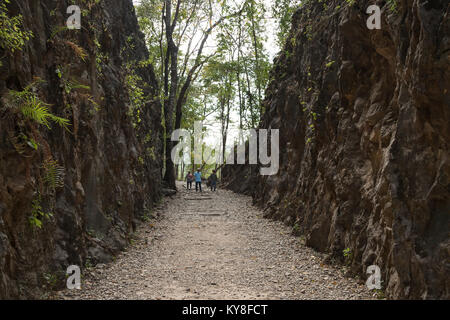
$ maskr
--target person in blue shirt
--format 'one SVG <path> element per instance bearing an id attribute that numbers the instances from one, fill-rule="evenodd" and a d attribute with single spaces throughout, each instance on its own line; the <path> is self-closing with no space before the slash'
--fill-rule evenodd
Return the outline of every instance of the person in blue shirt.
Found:
<path id="1" fill-rule="evenodd" d="M 199 169 L 194 173 L 195 179 L 196 184 L 195 182 L 195 184 L 196 191 L 197 193 L 199 189 L 201 193 L 202 192 L 202 188 L 201 184 L 202 182 L 200 169 Z"/>

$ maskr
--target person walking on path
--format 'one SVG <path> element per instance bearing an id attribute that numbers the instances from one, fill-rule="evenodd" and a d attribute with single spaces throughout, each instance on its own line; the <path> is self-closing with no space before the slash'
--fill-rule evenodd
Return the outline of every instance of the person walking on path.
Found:
<path id="1" fill-rule="evenodd" d="M 216 169 L 215 171 L 214 169 L 212 173 L 208 178 L 211 190 L 212 191 L 216 191 L 217 181 Z"/>
<path id="2" fill-rule="evenodd" d="M 188 171 L 188 174 L 187 174 L 185 179 L 187 183 L 187 189 L 190 190 L 192 189 L 192 183 L 194 179 L 194 176 L 190 173 L 192 172 Z"/>
<path id="3" fill-rule="evenodd" d="M 194 173 L 195 179 L 195 183 L 196 191 L 197 193 L 199 189 L 201 193 L 202 192 L 202 188 L 201 184 L 202 182 L 200 169 L 198 169 L 197 172 Z"/>

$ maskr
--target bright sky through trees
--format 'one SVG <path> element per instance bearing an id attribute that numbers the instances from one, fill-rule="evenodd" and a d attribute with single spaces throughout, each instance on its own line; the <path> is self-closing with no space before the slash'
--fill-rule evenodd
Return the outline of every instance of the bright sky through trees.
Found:
<path id="1" fill-rule="evenodd" d="M 285 0 L 160 0 L 134 0 L 141 28 L 145 35 L 150 54 L 150 61 L 154 67 L 161 86 L 160 99 L 165 109 L 166 139 L 174 129 L 185 128 L 192 131 L 194 121 L 203 120 L 207 131 L 203 140 L 210 146 L 222 145 L 221 149 L 223 153 L 223 145 L 231 147 L 239 129 L 256 128 L 264 111 L 262 103 L 273 59 L 279 51 L 280 20 L 273 18 L 274 8 L 280 4 L 280 9 L 291 4 Z M 166 180 L 171 174 L 173 163 L 166 163 Z M 166 140 L 166 155 L 173 146 L 171 140 Z M 288 11 L 276 9 L 284 14 Z"/>

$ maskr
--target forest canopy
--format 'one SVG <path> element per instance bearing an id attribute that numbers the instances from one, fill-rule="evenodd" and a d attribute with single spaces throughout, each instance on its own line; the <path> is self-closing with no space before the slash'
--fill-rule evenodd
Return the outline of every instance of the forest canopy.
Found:
<path id="1" fill-rule="evenodd" d="M 262 101 L 268 80 L 273 58 L 287 33 L 291 15 L 297 4 L 282 0 L 271 2 L 260 0 L 165 0 L 143 0 L 135 2 L 140 27 L 145 34 L 147 46 L 150 53 L 149 62 L 153 65 L 160 84 L 159 97 L 163 105 L 165 136 L 165 154 L 169 156 L 173 146 L 171 131 L 182 128 L 193 131 L 194 121 L 202 121 L 210 134 L 204 139 L 216 145 L 218 139 L 223 149 L 230 143 L 230 129 L 248 129 L 257 127 L 263 112 Z M 165 160 L 165 181 L 173 187 L 179 170 L 166 155 Z"/>

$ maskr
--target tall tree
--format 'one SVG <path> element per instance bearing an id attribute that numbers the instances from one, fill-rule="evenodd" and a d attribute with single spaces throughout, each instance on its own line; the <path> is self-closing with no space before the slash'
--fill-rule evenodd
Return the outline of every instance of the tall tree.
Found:
<path id="1" fill-rule="evenodd" d="M 165 170 L 164 179 L 169 186 L 175 188 L 175 173 L 173 161 L 170 156 L 173 145 L 171 139 L 172 130 L 181 128 L 183 106 L 187 100 L 187 95 L 192 84 L 197 78 L 202 68 L 214 52 L 204 55 L 204 50 L 208 40 L 214 29 L 226 20 L 242 13 L 245 3 L 239 10 L 234 6 L 227 5 L 226 1 L 176 0 L 164 0 L 162 7 L 156 0 L 143 0 L 138 11 L 143 30 L 148 30 L 148 41 L 158 39 L 159 43 L 160 77 L 163 83 L 163 98 L 165 130 Z M 149 17 L 155 18 L 157 9 L 161 10 L 161 26 L 157 26 Z M 180 59 L 180 50 L 181 46 L 184 50 Z"/>

